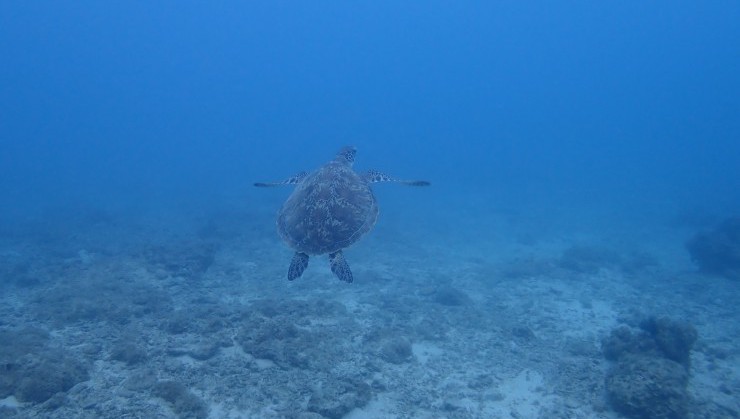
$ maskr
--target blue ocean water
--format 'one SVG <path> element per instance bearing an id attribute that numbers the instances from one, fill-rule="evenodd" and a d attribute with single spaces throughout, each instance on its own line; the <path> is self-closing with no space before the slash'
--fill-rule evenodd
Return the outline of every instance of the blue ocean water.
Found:
<path id="1" fill-rule="evenodd" d="M 738 108 L 737 6 L 732 2 L 631 5 L 462 3 L 400 4 L 365 2 L 350 5 L 269 3 L 118 5 L 84 3 L 77 5 L 8 2 L 2 5 L 2 75 L 3 189 L 15 205 L 84 198 L 95 193 L 111 199 L 128 194 L 132 199 L 149 192 L 161 197 L 240 191 L 251 179 L 275 176 L 321 163 L 343 144 L 355 144 L 366 159 L 424 175 L 446 186 L 468 185 L 502 190 L 501 196 L 524 194 L 533 196 L 586 189 L 602 197 L 648 201 L 657 195 L 684 200 L 688 205 L 725 201 L 737 190 Z"/>
<path id="2" fill-rule="evenodd" d="M 612 417 L 644 414 L 626 410 L 612 393 L 618 375 L 567 369 L 574 365 L 541 362 L 545 354 L 565 350 L 554 358 L 586 357 L 606 369 L 625 360 L 604 358 L 601 341 L 621 324 L 647 335 L 664 327 L 685 337 L 694 326 L 700 338 L 693 351 L 691 396 L 698 403 L 670 407 L 675 415 L 740 416 L 737 319 L 740 182 L 740 4 L 732 1 L 692 2 L 648 2 L 281 2 L 0 2 L 0 247 L 2 304 L 0 361 L 11 372 L 0 386 L 0 416 L 113 417 L 144 414 L 152 406 L 137 402 L 135 395 L 159 401 L 157 414 L 202 417 L 301 417 L 302 411 L 329 417 L 495 417 L 508 408 L 523 417 Z M 253 182 L 278 181 L 328 162 L 343 145 L 357 146 L 357 170 L 378 169 L 400 178 L 430 180 L 428 189 L 395 184 L 373 184 L 381 212 L 376 228 L 345 253 L 356 279 L 350 287 L 335 280 L 324 257 L 312 258 L 305 277 L 290 283 L 285 278 L 292 252 L 275 233 L 275 215 L 292 188 L 258 189 Z M 33 377 L 30 356 L 51 363 L 49 356 L 85 360 L 74 371 L 38 372 L 75 385 L 41 390 L 12 378 L 12 370 Z M 279 320 L 289 322 L 253 335 L 238 324 Z M 114 401 L 115 379 L 144 382 Z M 326 406 L 333 392 L 355 394 L 344 406 Z M 346 366 L 329 368 L 318 357 L 346 356 Z M 522 401 L 510 408 L 513 396 L 545 399 L 540 408 Z M 255 381 L 220 376 L 241 369 Z M 292 359 L 292 347 L 312 347 L 318 348 Z M 184 403 L 206 406 L 185 412 L 176 410 Z M 258 341 L 274 342 L 267 349 L 251 350 Z M 242 385 L 254 389 L 239 395 L 228 391 Z M 269 313 L 269 306 L 297 317 Z M 538 384 L 528 389 L 522 373 Z M 576 396 L 593 383 L 593 394 Z M 534 387 L 552 389 L 543 396 Z"/>

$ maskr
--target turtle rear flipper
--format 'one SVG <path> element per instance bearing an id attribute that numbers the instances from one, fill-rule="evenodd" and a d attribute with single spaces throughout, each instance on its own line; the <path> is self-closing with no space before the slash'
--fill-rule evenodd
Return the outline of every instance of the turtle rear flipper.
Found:
<path id="1" fill-rule="evenodd" d="M 429 186 L 431 182 L 420 180 L 406 180 L 398 179 L 384 173 L 378 171 L 370 170 L 363 174 L 363 179 L 370 183 L 387 182 L 394 182 L 403 184 L 411 186 Z"/>
<path id="2" fill-rule="evenodd" d="M 307 176 L 308 172 L 303 171 L 289 178 L 279 182 L 258 182 L 254 183 L 254 186 L 259 187 L 272 187 L 290 185 L 300 184 Z"/>
<path id="3" fill-rule="evenodd" d="M 296 252 L 293 257 L 288 271 L 288 280 L 292 281 L 300 277 L 308 266 L 309 256 L 305 253 L 300 252 Z"/>
<path id="4" fill-rule="evenodd" d="M 353 282 L 353 276 L 350 268 L 348 264 L 343 256 L 342 250 L 329 254 L 330 266 L 333 273 L 342 281 L 349 283 Z"/>

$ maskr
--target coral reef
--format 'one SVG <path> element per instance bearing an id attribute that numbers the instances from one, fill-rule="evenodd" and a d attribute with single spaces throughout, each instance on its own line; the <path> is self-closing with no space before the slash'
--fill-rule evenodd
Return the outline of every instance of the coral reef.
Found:
<path id="1" fill-rule="evenodd" d="M 653 338 L 658 349 L 665 357 L 681 364 L 687 368 L 690 366 L 690 351 L 698 337 L 697 331 L 691 324 L 681 321 L 675 321 L 664 317 L 660 318 L 651 317 L 642 322 L 639 326 Z"/>
<path id="2" fill-rule="evenodd" d="M 339 380 L 328 383 L 324 383 L 320 388 L 315 388 L 308 402 L 308 410 L 319 414 L 326 418 L 333 419 L 337 419 L 341 418 L 354 409 L 363 406 L 369 402 L 371 398 L 371 389 L 369 385 L 359 380 Z"/>
<path id="3" fill-rule="evenodd" d="M 341 304 L 334 302 L 314 301 L 310 302 L 265 300 L 256 302 L 252 308 L 246 312 L 241 320 L 243 326 L 233 340 L 246 352 L 257 358 L 270 360 L 284 367 L 318 370 L 327 370 L 331 368 L 331 359 L 341 359 L 346 349 L 337 343 L 345 331 L 342 323 L 321 324 L 316 327 L 310 327 L 310 318 L 317 317 L 319 322 L 323 319 L 342 318 L 347 309 Z"/>
<path id="4" fill-rule="evenodd" d="M 13 394 L 21 376 L 22 363 L 26 355 L 33 352 L 46 345 L 49 337 L 48 332 L 37 328 L 25 328 L 16 330 L 0 330 L 0 366 L 2 369 L 2 374 L 0 374 L 0 399 Z"/>
<path id="5" fill-rule="evenodd" d="M 216 303 L 209 301 L 203 301 L 202 299 L 194 305 L 186 310 L 182 309 L 175 310 L 168 315 L 161 318 L 161 329 L 170 334 L 177 335 L 189 333 L 200 334 L 209 334 L 216 333 L 225 328 L 227 324 L 224 319 L 228 318 L 232 314 L 222 306 Z"/>
<path id="6" fill-rule="evenodd" d="M 34 267 L 31 261 L 21 258 L 20 255 L 6 254 L 0 256 L 0 276 L 3 280 L 0 283 L 0 287 L 4 287 L 10 284 L 21 287 L 29 287 L 37 285 L 41 282 L 37 271 Z"/>
<path id="7" fill-rule="evenodd" d="M 129 365 L 135 365 L 146 361 L 147 357 L 146 350 L 135 343 L 127 340 L 121 340 L 115 344 L 111 351 L 111 359 L 125 363 Z"/>
<path id="8" fill-rule="evenodd" d="M 202 419 L 208 417 L 208 407 L 202 400 L 192 393 L 182 384 L 174 381 L 160 381 L 153 386 L 152 394 L 168 402 L 179 418 L 188 419 Z"/>
<path id="9" fill-rule="evenodd" d="M 619 265 L 621 261 L 620 256 L 615 252 L 609 249 L 598 247 L 579 245 L 575 245 L 566 249 L 562 254 L 558 263 L 561 268 L 578 273 L 589 274 L 597 273 L 601 268 L 611 268 Z"/>
<path id="10" fill-rule="evenodd" d="M 617 411 L 630 417 L 638 418 L 663 419 L 683 418 L 688 416 L 689 398 L 687 390 L 688 378 L 688 371 L 681 365 L 668 359 L 645 355 L 628 354 L 620 358 L 608 374 L 606 380 L 606 387 L 610 403 Z"/>
<path id="11" fill-rule="evenodd" d="M 698 233 L 687 242 L 686 246 L 693 260 L 703 272 L 726 277 L 736 280 L 740 280 L 740 216 L 723 221 L 712 231 Z"/>
<path id="12" fill-rule="evenodd" d="M 30 305 L 30 310 L 36 319 L 48 322 L 57 327 L 62 327 L 72 324 L 106 321 L 112 324 L 124 325 L 135 319 L 158 313 L 169 313 L 171 297 L 145 278 L 123 280 L 131 277 L 125 262 L 113 261 L 109 264 L 102 262 L 99 271 L 83 272 L 78 276 L 38 292 Z"/>
<path id="13" fill-rule="evenodd" d="M 451 306 L 459 306 L 467 304 L 470 302 L 470 297 L 463 292 L 449 285 L 445 285 L 440 287 L 436 289 L 433 295 L 433 300 L 437 303 L 442 305 Z"/>
<path id="14" fill-rule="evenodd" d="M 690 405 L 690 399 L 687 388 L 689 378 L 690 352 L 697 338 L 696 329 L 688 323 L 664 318 L 649 317 L 640 323 L 640 330 L 634 332 L 628 327 L 623 325 L 613 330 L 609 336 L 602 341 L 602 348 L 605 358 L 616 362 L 606 376 L 606 388 L 609 401 L 615 410 L 630 417 L 652 419 L 677 419 L 687 417 Z"/>
<path id="15" fill-rule="evenodd" d="M 38 329 L 23 329 L 15 331 L 10 330 L 0 331 L 0 358 L 3 372 L 0 376 L 0 399 L 13 394 L 21 402 L 42 403 L 48 400 L 58 393 L 67 391 L 78 383 L 88 379 L 87 366 L 72 355 L 62 349 L 48 346 L 48 333 Z"/>
<path id="16" fill-rule="evenodd" d="M 645 271 L 658 265 L 657 260 L 651 254 L 639 251 L 620 252 L 614 249 L 598 246 L 574 245 L 564 250 L 557 263 L 560 268 L 574 273 L 581 274 L 592 275 L 597 273 L 602 269 L 617 271 L 630 275 Z"/>
<path id="17" fill-rule="evenodd" d="M 656 351 L 656 345 L 653 339 L 649 338 L 643 330 L 635 334 L 632 329 L 625 325 L 621 325 L 613 330 L 609 336 L 603 339 L 602 344 L 602 350 L 605 357 L 611 361 L 616 361 L 622 356 L 626 354 L 637 354 L 650 353 Z"/>
<path id="18" fill-rule="evenodd" d="M 380 358 L 387 362 L 394 364 L 401 364 L 410 360 L 413 355 L 411 344 L 407 339 L 400 337 L 396 337 L 386 341 L 382 346 L 380 350 Z"/>
<path id="19" fill-rule="evenodd" d="M 239 333 L 235 339 L 245 352 L 249 353 L 256 358 L 267 359 L 282 365 L 304 368 L 308 366 L 309 361 L 303 351 L 303 347 L 309 347 L 312 340 L 309 332 L 299 329 L 288 319 L 278 318 L 274 319 L 266 318 L 253 318 Z"/>
<path id="20" fill-rule="evenodd" d="M 169 276 L 182 278 L 186 280 L 199 280 L 214 262 L 215 258 L 216 248 L 213 244 L 202 241 L 196 241 L 192 243 L 186 243 L 176 246 L 153 246 L 143 251 L 141 255 L 147 262 L 147 266 L 160 277 L 165 277 Z"/>
<path id="21" fill-rule="evenodd" d="M 71 389 L 75 384 L 88 379 L 88 373 L 86 367 L 74 358 L 60 352 L 47 352 L 37 358 L 33 357 L 25 359 L 27 363 L 20 368 L 20 377 L 15 391 L 16 399 L 26 402 L 40 403 L 46 401 L 56 394 Z"/>
<path id="22" fill-rule="evenodd" d="M 669 417 L 716 418 L 739 417 L 738 328 L 734 282 L 718 280 L 708 285 L 702 275 L 645 275 L 651 257 L 636 257 L 628 247 L 600 248 L 600 240 L 559 257 L 571 244 L 560 239 L 514 249 L 480 246 L 435 262 L 428 253 L 412 254 L 408 262 L 384 260 L 406 248 L 379 240 L 354 250 L 362 280 L 351 287 L 338 287 L 327 266 L 318 266 L 304 281 L 284 282 L 284 249 L 275 243 L 273 223 L 263 223 L 262 210 L 243 208 L 233 225 L 248 229 L 232 233 L 221 221 L 192 234 L 203 223 L 174 219 L 167 225 L 91 225 L 88 233 L 75 226 L 50 235 L 15 242 L 0 235 L 0 276 L 5 280 L 0 307 L 0 417 L 65 419 L 69 418 L 268 417 L 311 419 L 338 417 L 513 417 L 524 418 Z M 697 338 L 692 325 L 663 318 L 643 318 L 646 301 L 661 314 L 676 316 L 688 314 L 702 322 L 702 341 L 696 354 L 690 351 Z M 604 329 L 606 337 L 601 348 L 596 338 Z M 636 281 L 624 280 L 631 271 L 639 273 Z M 614 324 L 625 324 L 609 335 Z M 674 234 L 664 238 L 675 245 Z"/>

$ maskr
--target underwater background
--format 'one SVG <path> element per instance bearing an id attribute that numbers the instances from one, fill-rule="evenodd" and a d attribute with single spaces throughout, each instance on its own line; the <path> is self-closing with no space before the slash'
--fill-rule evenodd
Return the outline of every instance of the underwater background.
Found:
<path id="1" fill-rule="evenodd" d="M 100 2 L 4 1 L 0 9 L 0 417 L 234 417 L 677 418 L 740 417 L 740 192 L 740 3 L 721 1 L 631 2 L 369 2 Z M 374 230 L 344 252 L 356 278 L 351 285 L 335 279 L 324 256 L 314 257 L 303 277 L 290 283 L 285 276 L 293 253 L 276 234 L 275 216 L 293 187 L 258 189 L 252 183 L 283 180 L 303 170 L 316 170 L 345 145 L 357 146 L 356 170 L 377 169 L 399 178 L 431 181 L 429 188 L 374 184 L 381 216 Z"/>

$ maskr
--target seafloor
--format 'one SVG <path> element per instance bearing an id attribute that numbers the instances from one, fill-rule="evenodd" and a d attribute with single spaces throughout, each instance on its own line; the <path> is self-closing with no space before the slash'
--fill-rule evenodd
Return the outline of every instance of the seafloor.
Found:
<path id="1" fill-rule="evenodd" d="M 242 208 L 184 216 L 150 213 L 136 218 L 102 210 L 46 213 L 4 227 L 0 233 L 0 369 L 0 417 L 39 418 L 240 418 L 263 417 L 310 418 L 618 418 L 605 391 L 605 379 L 614 362 L 604 358 L 602 342 L 620 323 L 635 328 L 641 320 L 655 315 L 691 323 L 699 335 L 691 353 L 686 417 L 731 418 L 740 416 L 740 287 L 738 281 L 698 274 L 684 246 L 688 238 L 702 227 L 667 216 L 658 222 L 635 219 L 605 225 L 599 215 L 590 219 L 554 212 L 482 211 L 474 202 L 452 214 L 441 209 L 405 214 L 402 203 L 385 211 L 376 230 L 345 253 L 354 271 L 355 283 L 344 284 L 332 276 L 325 258 L 313 258 L 305 276 L 292 283 L 284 279 L 291 254 L 274 231 L 274 207 Z"/>

